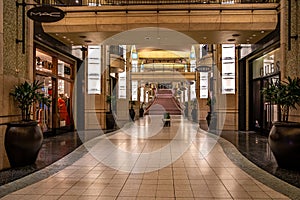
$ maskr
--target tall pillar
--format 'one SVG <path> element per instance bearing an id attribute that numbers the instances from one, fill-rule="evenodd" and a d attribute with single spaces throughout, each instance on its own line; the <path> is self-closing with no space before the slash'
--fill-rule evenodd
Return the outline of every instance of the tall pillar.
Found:
<path id="1" fill-rule="evenodd" d="M 294 0 L 287 0 L 289 1 L 284 1 L 285 3 L 285 9 L 283 9 L 284 13 L 283 13 L 285 20 L 285 25 L 287 25 L 287 27 L 282 27 L 282 31 L 285 36 L 285 41 L 287 44 L 285 50 L 286 50 L 285 69 L 285 75 L 288 76 L 295 77 L 300 75 L 299 72 L 300 72 L 299 67 L 299 16 L 298 11 L 299 13 L 299 2 Z"/>
<path id="2" fill-rule="evenodd" d="M 223 94 L 222 91 L 222 61 L 221 63 L 222 57 L 222 45 L 220 45 L 222 44 L 216 45 L 216 58 L 215 56 L 216 65 L 214 73 L 214 90 L 216 99 L 215 106 L 215 113 L 217 117 L 217 129 L 220 130 L 237 130 L 238 128 L 238 93 L 232 94 Z M 237 78 L 236 79 L 235 81 L 236 91 L 238 90 L 237 85 Z M 235 69 L 236 76 L 238 78 L 237 69 Z M 235 64 L 236 68 L 239 65 Z"/>
<path id="3" fill-rule="evenodd" d="M 4 44 L 3 37 L 4 33 L 3 28 L 3 14 L 4 10 L 3 5 L 3 0 L 0 0 L 0 106 L 3 107 L 4 86 L 3 68 L 3 50 Z M 0 159 L 0 169 L 4 168 L 3 167 L 4 147 L 3 143 L 4 139 L 5 126 L 0 126 Z M 0 109 L 0 116 L 4 116 L 3 115 L 3 111 L 4 110 Z M 4 122 L 2 118 L 0 117 L 0 124 Z"/>
<path id="4" fill-rule="evenodd" d="M 280 57 L 280 63 L 281 77 L 285 77 L 286 75 L 286 71 L 287 69 L 285 68 L 286 62 L 287 41 L 288 38 L 287 33 L 287 7 L 286 0 L 281 0 L 280 3 Z"/>
<path id="5" fill-rule="evenodd" d="M 20 111 L 15 104 L 15 103 L 9 94 L 12 88 L 25 80 L 33 81 L 33 59 L 32 55 L 33 37 L 33 25 L 26 16 L 24 25 L 26 36 L 24 39 L 26 44 L 24 54 L 22 51 L 22 43 L 16 43 L 16 39 L 22 39 L 22 6 L 16 7 L 16 1 L 8 1 L 0 0 L 0 105 L 2 109 L 0 111 L 0 124 L 3 123 L 20 120 L 21 116 Z M 6 126 L 0 125 L 0 169 L 9 167 L 9 165 L 4 146 L 4 137 Z"/>

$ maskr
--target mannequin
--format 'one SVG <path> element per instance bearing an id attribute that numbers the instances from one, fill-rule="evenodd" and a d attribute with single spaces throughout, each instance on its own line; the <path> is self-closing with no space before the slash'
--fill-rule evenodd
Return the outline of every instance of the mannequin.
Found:
<path id="1" fill-rule="evenodd" d="M 60 121 L 65 121 L 65 124 L 68 125 L 70 124 L 70 120 L 69 115 L 67 111 L 67 108 L 65 100 L 63 100 L 63 94 L 59 94 L 58 103 L 59 114 L 60 116 Z"/>

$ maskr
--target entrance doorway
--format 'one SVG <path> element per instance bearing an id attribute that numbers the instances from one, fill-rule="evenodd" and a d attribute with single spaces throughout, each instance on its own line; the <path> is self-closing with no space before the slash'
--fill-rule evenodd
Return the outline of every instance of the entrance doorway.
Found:
<path id="1" fill-rule="evenodd" d="M 254 112 L 249 112 L 253 114 L 251 115 L 250 116 L 250 124 L 251 130 L 253 130 L 268 134 L 272 126 L 272 121 L 277 121 L 278 117 L 278 112 L 277 105 L 273 105 L 272 103 L 266 101 L 261 93 L 262 89 L 266 87 L 269 83 L 273 83 L 277 81 L 279 81 L 279 75 L 275 75 L 275 76 L 264 78 L 257 79 L 253 80 L 252 85 L 252 104 L 251 102 L 252 108 L 249 109 L 253 111 Z"/>

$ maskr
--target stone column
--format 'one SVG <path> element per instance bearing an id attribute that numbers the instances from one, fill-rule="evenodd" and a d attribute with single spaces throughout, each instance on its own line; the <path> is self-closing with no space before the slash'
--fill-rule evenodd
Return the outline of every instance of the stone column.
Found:
<path id="1" fill-rule="evenodd" d="M 16 1 L 6 1 L 0 0 L 0 104 L 1 108 L 0 115 L 0 123 L 5 123 L 11 121 L 16 121 L 20 119 L 20 112 L 12 98 L 9 94 L 12 88 L 25 80 L 33 81 L 33 75 L 32 48 L 28 48 L 33 46 L 33 25 L 27 17 L 25 19 L 25 31 L 26 35 L 25 40 L 25 53 L 22 52 L 22 43 L 16 44 L 16 39 L 22 39 L 22 6 L 16 7 Z M 9 165 L 4 148 L 4 137 L 6 126 L 0 126 L 0 169 L 9 167 Z"/>
<path id="2" fill-rule="evenodd" d="M 287 52 L 286 65 L 286 70 L 287 76 L 295 77 L 300 75 L 299 62 L 300 57 L 299 56 L 299 43 L 300 45 L 299 38 L 299 5 L 299 1 L 291 0 L 291 6 L 290 11 L 291 9 L 290 16 L 290 20 L 288 16 L 288 18 L 290 25 L 290 50 L 289 48 Z"/>
<path id="3" fill-rule="evenodd" d="M 288 38 L 287 31 L 287 7 L 286 0 L 281 0 L 280 5 L 280 52 L 281 50 L 280 54 L 281 56 L 280 63 L 281 77 L 285 77 L 286 75 L 286 67 L 285 69 L 286 61 L 287 43 Z"/>
<path id="4" fill-rule="evenodd" d="M 295 1 L 291 0 L 281 0 L 281 4 L 280 8 L 281 18 L 280 36 L 281 56 L 280 64 L 281 72 L 281 78 L 284 79 L 288 76 L 294 77 L 300 75 L 299 62 L 300 57 L 299 52 L 300 43 L 299 42 L 299 28 L 300 30 L 299 19 L 299 1 Z M 289 8 L 289 1 L 291 2 L 291 7 Z M 290 35 L 288 34 L 290 30 Z M 291 12 L 289 13 L 289 9 Z"/>
<path id="5" fill-rule="evenodd" d="M 3 0 L 0 0 L 0 106 L 3 107 L 3 100 L 4 90 L 3 92 L 4 87 L 3 80 L 4 82 L 3 71 L 3 48 L 4 44 L 3 37 L 4 33 L 3 28 L 3 10 L 4 12 L 3 4 Z M 0 169 L 4 168 L 3 167 L 4 147 L 3 143 L 4 139 L 4 136 L 5 126 L 0 126 L 0 159 Z M 0 116 L 4 115 L 3 114 L 3 110 L 1 108 L 0 110 Z M 4 122 L 3 121 L 1 117 L 0 118 L 0 124 Z"/>

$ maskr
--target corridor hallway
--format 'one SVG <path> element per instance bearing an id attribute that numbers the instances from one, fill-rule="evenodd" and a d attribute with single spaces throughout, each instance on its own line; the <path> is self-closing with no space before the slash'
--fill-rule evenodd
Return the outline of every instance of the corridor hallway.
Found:
<path id="1" fill-rule="evenodd" d="M 5 196 L 1 199 L 102 199 L 214 199 L 290 199 L 256 180 L 258 176 L 269 182 L 276 188 L 286 189 L 292 199 L 296 199 L 295 190 L 290 190 L 291 186 L 275 178 L 254 165 L 242 157 L 233 145 L 223 139 L 199 129 L 197 125 L 180 116 L 171 116 L 171 127 L 164 127 L 161 120 L 162 116 L 147 116 L 127 125 L 118 131 L 97 137 L 86 142 L 73 152 L 55 163 L 33 174 L 1 187 L 0 193 L 14 190 L 19 187 L 20 189 Z M 234 159 L 242 161 L 244 166 L 252 170 L 251 176 L 235 165 L 226 155 L 224 151 L 234 155 Z M 57 167 L 62 169 L 54 173 Z"/>

